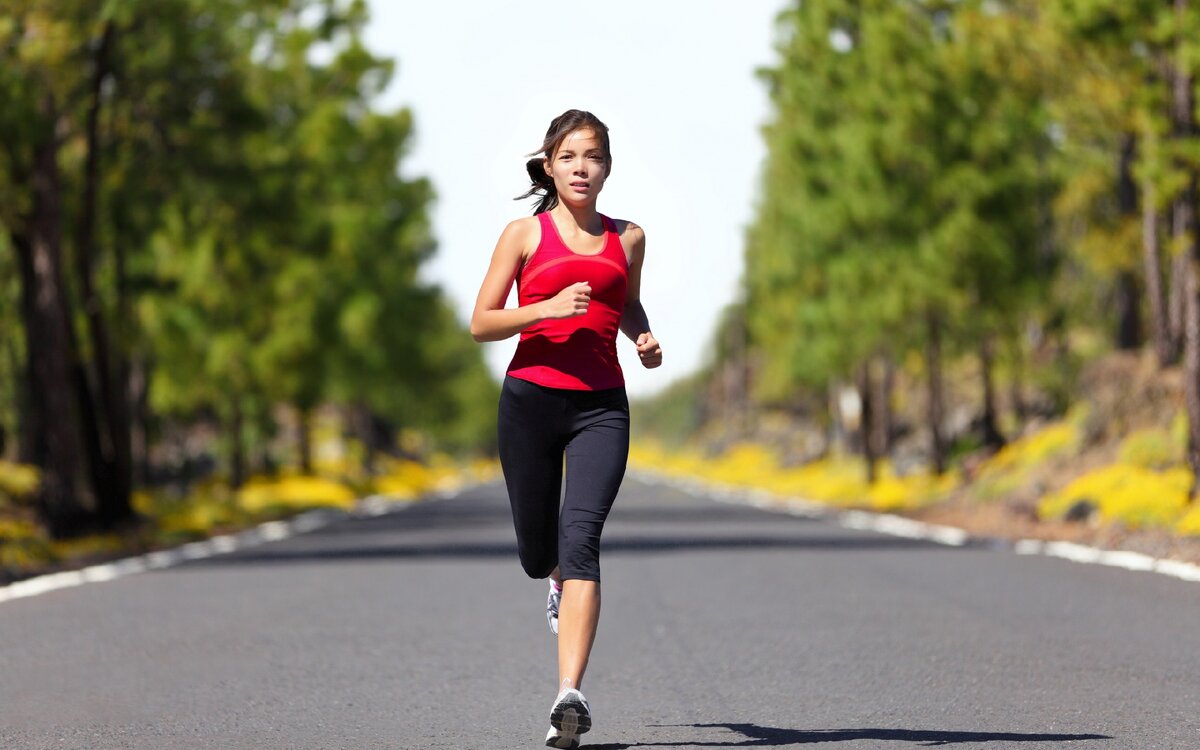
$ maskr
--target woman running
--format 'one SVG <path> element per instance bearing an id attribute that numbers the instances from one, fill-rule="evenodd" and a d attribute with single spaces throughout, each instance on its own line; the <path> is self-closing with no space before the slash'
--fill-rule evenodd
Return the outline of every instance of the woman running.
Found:
<path id="1" fill-rule="evenodd" d="M 628 403 L 616 349 L 618 329 L 634 342 L 643 367 L 659 367 L 663 356 L 638 296 L 646 236 L 633 221 L 612 219 L 597 213 L 596 202 L 612 167 L 607 127 L 589 111 L 569 110 L 552 121 L 542 146 L 526 164 L 533 185 L 520 199 L 540 195 L 534 216 L 511 221 L 500 236 L 474 307 L 470 330 L 477 342 L 501 340 L 520 333 L 520 340 L 503 385 L 499 405 L 499 452 L 513 516 L 521 564 L 529 577 L 550 579 L 546 618 L 558 639 L 559 692 L 551 710 L 546 746 L 575 749 L 592 722 L 589 705 L 580 690 L 598 624 L 600 605 L 599 538 L 626 469 L 629 439 Z M 518 308 L 504 308 L 514 280 L 518 289 Z M 564 454 L 566 458 L 566 487 L 562 489 Z"/>

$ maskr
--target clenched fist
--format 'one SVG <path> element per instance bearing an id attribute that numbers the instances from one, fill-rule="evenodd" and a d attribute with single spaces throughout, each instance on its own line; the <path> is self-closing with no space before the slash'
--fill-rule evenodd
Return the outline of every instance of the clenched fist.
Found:
<path id="1" fill-rule="evenodd" d="M 662 364 L 662 350 L 657 340 L 652 333 L 647 332 L 639 334 L 636 342 L 636 346 L 639 358 L 642 364 L 645 368 L 650 369 L 657 367 Z"/>
<path id="2" fill-rule="evenodd" d="M 588 310 L 590 300 L 591 286 L 586 282 L 577 282 L 566 287 L 552 298 L 543 302 L 543 311 L 546 318 L 555 319 L 567 318 L 585 314 Z"/>

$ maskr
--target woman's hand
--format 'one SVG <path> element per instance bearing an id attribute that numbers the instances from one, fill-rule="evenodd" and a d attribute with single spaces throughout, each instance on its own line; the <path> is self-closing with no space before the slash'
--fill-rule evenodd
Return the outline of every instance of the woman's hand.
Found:
<path id="1" fill-rule="evenodd" d="M 584 314 L 589 310 L 591 287 L 587 282 L 577 282 L 566 287 L 552 298 L 542 303 L 542 316 L 547 319 L 559 319 L 573 317 Z"/>
<path id="2" fill-rule="evenodd" d="M 660 366 L 662 362 L 662 351 L 659 343 L 651 332 L 640 333 L 636 341 L 636 346 L 641 363 L 645 368 L 650 369 Z"/>

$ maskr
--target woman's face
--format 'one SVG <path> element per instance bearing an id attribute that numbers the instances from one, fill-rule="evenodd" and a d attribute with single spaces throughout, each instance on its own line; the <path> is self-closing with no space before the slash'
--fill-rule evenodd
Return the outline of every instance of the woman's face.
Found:
<path id="1" fill-rule="evenodd" d="M 566 136 L 555 151 L 553 158 L 545 160 L 545 171 L 554 181 L 559 200 L 572 205 L 580 205 L 594 201 L 602 188 L 608 172 L 607 157 L 602 143 L 591 129 L 584 128 L 573 132 Z"/>

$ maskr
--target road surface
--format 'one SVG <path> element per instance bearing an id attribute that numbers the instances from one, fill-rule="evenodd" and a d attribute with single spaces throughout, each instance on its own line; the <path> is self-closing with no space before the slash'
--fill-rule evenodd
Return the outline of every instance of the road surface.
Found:
<path id="1" fill-rule="evenodd" d="M 976 546 L 957 548 L 846 529 L 832 523 L 759 510 L 628 479 L 610 518 L 603 544 L 604 603 L 599 635 L 584 688 L 596 718 L 584 748 L 710 748 L 823 746 L 840 750 L 925 747 L 1111 750 L 1200 747 L 1200 583 Z M 376 518 L 346 519 L 301 536 L 171 568 L 0 603 L 0 747 L 37 749 L 266 749 L 541 748 L 555 689 L 555 642 L 544 621 L 544 583 L 525 578 L 515 558 L 515 540 L 502 485 L 492 484 Z"/>

